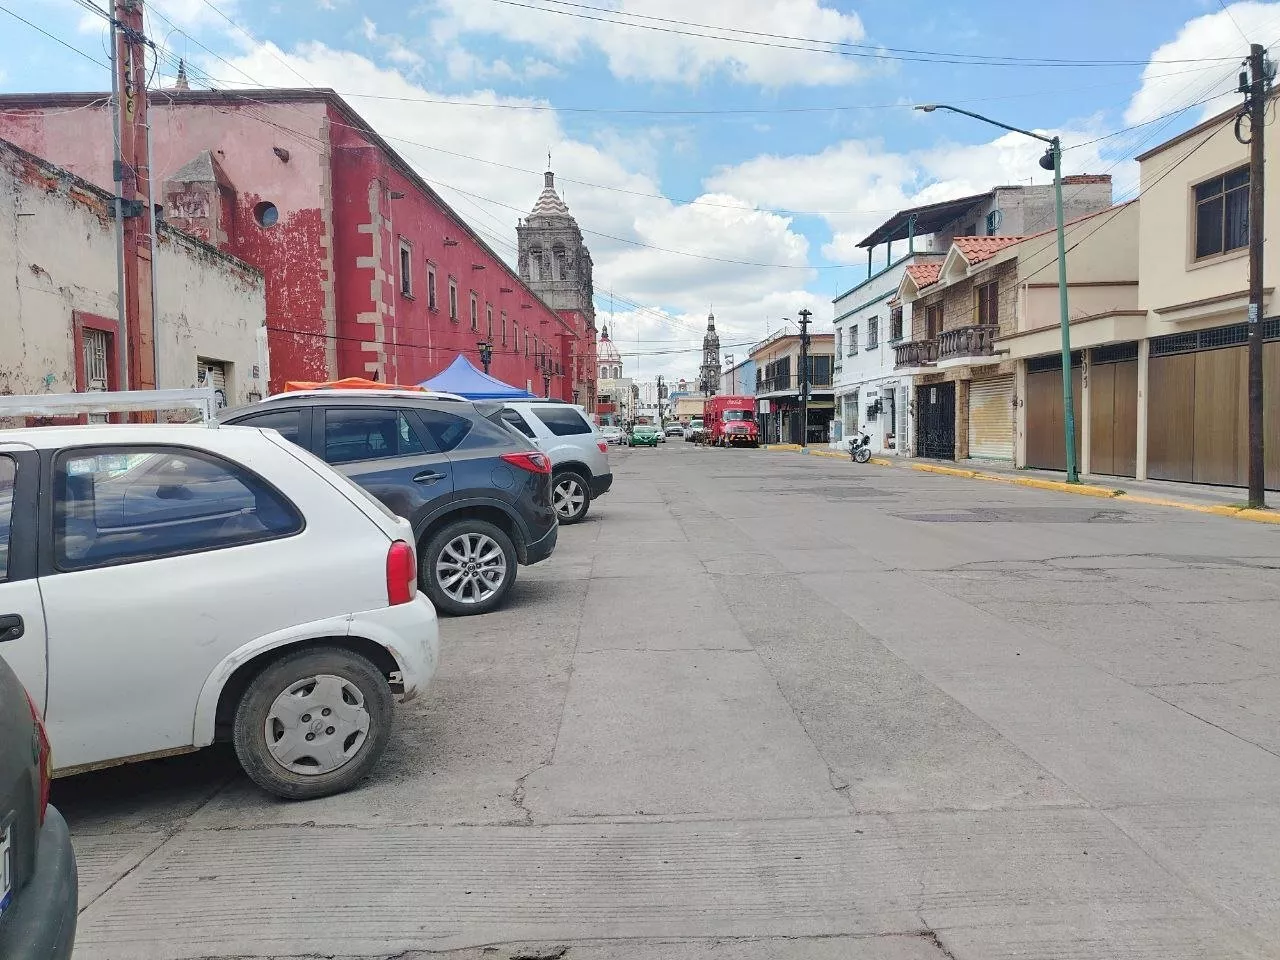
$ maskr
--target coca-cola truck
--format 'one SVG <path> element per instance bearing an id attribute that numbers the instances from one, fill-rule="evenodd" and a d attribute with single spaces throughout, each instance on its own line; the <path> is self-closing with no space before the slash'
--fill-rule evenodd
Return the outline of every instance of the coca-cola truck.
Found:
<path id="1" fill-rule="evenodd" d="M 759 443 L 755 409 L 755 396 L 735 395 L 719 395 L 706 399 L 704 418 L 706 442 L 714 446 L 744 446 L 757 447 Z"/>

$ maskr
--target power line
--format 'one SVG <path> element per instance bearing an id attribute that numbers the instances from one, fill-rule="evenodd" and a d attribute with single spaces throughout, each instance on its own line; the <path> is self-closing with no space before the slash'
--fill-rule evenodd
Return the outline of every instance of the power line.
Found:
<path id="1" fill-rule="evenodd" d="M 224 20 L 258 47 L 266 49 L 270 55 L 297 76 L 309 87 L 314 87 L 315 85 L 290 64 L 276 54 L 270 45 L 261 43 L 253 34 L 225 13 L 210 0 L 202 0 L 202 2 Z"/>
<path id="2" fill-rule="evenodd" d="M 908 62 L 938 63 L 971 66 L 1089 68 L 1146 65 L 1150 60 L 1077 60 L 1003 57 L 923 51 L 924 56 L 889 52 L 892 48 L 788 36 L 646 15 L 558 0 L 549 1 L 577 9 L 567 10 L 511 0 L 490 0 L 504 5 L 579 19 L 659 32 L 756 46 L 854 58 Z M 688 27 L 741 35 L 728 36 L 684 30 L 677 27 Z M 822 46 L 800 46 L 776 41 L 789 40 Z M 1199 58 L 1159 62 L 1166 63 L 1200 62 Z M 581 13 L 576 10 L 587 10 L 595 13 Z M 631 16 L 634 20 L 616 19 Z M 613 14 L 608 17 L 596 14 Z"/>
<path id="3" fill-rule="evenodd" d="M 1230 20 L 1242 37 L 1246 44 L 1250 44 L 1250 40 L 1241 27 L 1239 23 L 1226 5 L 1224 0 L 1218 0 L 1218 4 Z"/>
<path id="4" fill-rule="evenodd" d="M 0 11 L 6 14 L 40 33 L 46 37 L 98 66 L 110 70 L 109 65 L 96 58 L 21 16 L 9 8 L 0 5 Z"/>

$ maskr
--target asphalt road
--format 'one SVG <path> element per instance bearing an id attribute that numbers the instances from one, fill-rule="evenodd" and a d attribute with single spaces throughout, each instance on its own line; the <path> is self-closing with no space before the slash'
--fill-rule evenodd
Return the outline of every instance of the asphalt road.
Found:
<path id="1" fill-rule="evenodd" d="M 466 960 L 561 956 L 574 960 L 942 960 L 1280 957 L 1280 527 L 780 452 L 700 450 L 673 440 L 657 450 L 615 451 L 616 485 L 581 525 L 563 530 L 555 557 L 522 573 L 509 608 L 488 617 L 443 621 L 442 669 L 429 696 L 400 710 L 392 746 L 373 779 L 351 794 L 299 805 L 270 801 L 239 776 L 226 750 L 58 782 L 54 797 L 72 822 L 83 880 L 78 960 L 390 955 L 435 949 Z"/>

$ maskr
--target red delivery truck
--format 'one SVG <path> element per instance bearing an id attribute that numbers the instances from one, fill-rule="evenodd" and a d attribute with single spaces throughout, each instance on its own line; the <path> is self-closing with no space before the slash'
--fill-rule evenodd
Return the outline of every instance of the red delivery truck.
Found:
<path id="1" fill-rule="evenodd" d="M 726 446 L 737 445 L 757 447 L 759 443 L 755 410 L 755 396 L 730 395 L 712 396 L 706 401 L 704 418 L 707 442 L 714 446 Z"/>

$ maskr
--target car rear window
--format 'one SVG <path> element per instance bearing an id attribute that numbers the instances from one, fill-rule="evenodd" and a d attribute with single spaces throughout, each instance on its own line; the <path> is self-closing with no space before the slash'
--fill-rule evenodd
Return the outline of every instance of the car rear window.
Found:
<path id="1" fill-rule="evenodd" d="M 273 429 L 280 433 L 285 439 L 298 445 L 299 439 L 301 411 L 295 408 L 263 413 L 241 419 L 235 421 L 235 425 L 259 428 Z"/>
<path id="2" fill-rule="evenodd" d="M 519 412 L 513 409 L 503 409 L 500 413 L 501 419 L 509 424 L 525 436 L 531 438 L 535 436 L 534 432 L 525 419 Z"/>
<path id="3" fill-rule="evenodd" d="M 437 410 L 419 409 L 418 414 L 442 452 L 454 451 L 472 430 L 472 421 L 463 417 Z"/>
<path id="4" fill-rule="evenodd" d="M 302 530 L 304 521 L 294 505 L 281 493 L 246 468 L 206 452 L 174 447 L 121 447 L 70 450 L 59 454 L 55 463 L 54 504 L 54 551 L 57 568 L 66 571 L 188 554 L 289 536 Z"/>
<path id="5" fill-rule="evenodd" d="M 12 457 L 0 455 L 0 581 L 7 579 L 8 573 L 10 534 L 12 518 L 16 472 L 16 463 Z"/>
<path id="6" fill-rule="evenodd" d="M 549 430 L 556 436 L 564 436 L 586 434 L 592 433 L 592 426 L 581 414 L 577 409 L 571 406 L 557 406 L 549 405 L 532 408 L 533 414 L 546 425 Z"/>

